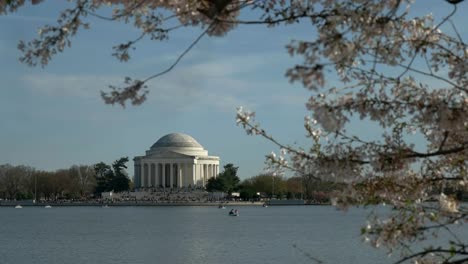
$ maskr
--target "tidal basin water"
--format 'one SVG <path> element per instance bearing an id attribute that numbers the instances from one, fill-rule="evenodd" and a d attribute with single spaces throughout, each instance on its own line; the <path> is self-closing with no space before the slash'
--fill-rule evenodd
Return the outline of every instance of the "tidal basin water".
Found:
<path id="1" fill-rule="evenodd" d="M 290 263 L 317 263 L 316 258 L 324 263 L 391 263 L 395 261 L 395 257 L 388 258 L 385 250 L 377 250 L 362 242 L 359 233 L 360 227 L 365 224 L 366 213 L 361 209 L 352 209 L 345 213 L 328 206 L 271 206 L 267 208 L 256 206 L 239 206 L 240 216 L 236 217 L 228 216 L 229 206 L 225 210 L 214 207 L 183 206 L 177 207 L 54 207 L 50 209 L 35 207 L 26 207 L 22 209 L 0 208 L 0 264 L 45 263 L 49 264 L 122 263 L 136 264 L 157 263 L 215 263 L 283 264 Z"/>

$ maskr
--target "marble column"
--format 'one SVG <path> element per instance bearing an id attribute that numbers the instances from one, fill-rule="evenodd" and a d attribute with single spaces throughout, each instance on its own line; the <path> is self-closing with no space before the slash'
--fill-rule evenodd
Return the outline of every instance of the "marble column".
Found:
<path id="1" fill-rule="evenodd" d="M 183 171 L 183 167 L 182 163 L 178 163 L 178 176 L 177 174 L 178 180 L 178 186 L 180 189 L 183 185 L 182 180 Z"/>
<path id="2" fill-rule="evenodd" d="M 153 184 L 153 164 L 152 161 L 149 165 L 149 187 L 155 186 Z"/>
<path id="3" fill-rule="evenodd" d="M 162 184 L 162 166 L 160 162 L 158 164 L 158 186 L 162 186 L 163 182 Z"/>
<path id="4" fill-rule="evenodd" d="M 159 185 L 159 163 L 155 163 L 155 187 L 158 187 Z"/>
<path id="5" fill-rule="evenodd" d="M 201 183 L 202 181 L 202 186 L 203 186 L 205 185 L 206 173 L 207 172 L 206 167 L 208 165 L 204 164 L 202 166 L 202 179 Z"/>
<path id="6" fill-rule="evenodd" d="M 195 163 L 193 164 L 192 165 L 192 186 L 195 186 L 196 184 L 196 170 L 197 168 Z"/>
<path id="7" fill-rule="evenodd" d="M 146 180 L 145 176 L 146 178 L 147 168 L 147 164 L 145 163 L 143 163 L 143 170 L 141 182 L 142 182 L 142 187 L 146 187 Z"/>
<path id="8" fill-rule="evenodd" d="M 148 163 L 148 170 L 147 183 L 147 187 L 151 187 L 152 184 L 151 179 L 151 163 Z"/>
<path id="9" fill-rule="evenodd" d="M 140 186 L 143 187 L 144 187 L 144 163 L 141 163 L 141 167 L 140 182 Z"/>
<path id="10" fill-rule="evenodd" d="M 138 166 L 136 162 L 134 162 L 134 180 L 135 188 L 139 188 L 140 183 L 139 180 L 138 170 Z"/>
<path id="11" fill-rule="evenodd" d="M 199 179 L 198 183 L 200 187 L 201 186 L 203 182 L 203 176 L 204 178 L 203 171 L 203 164 L 200 164 L 199 167 Z"/>
<path id="12" fill-rule="evenodd" d="M 174 172 L 174 168 L 173 163 L 170 163 L 170 176 L 169 178 L 170 188 L 172 188 L 174 184 L 173 180 Z"/>
<path id="13" fill-rule="evenodd" d="M 162 183 L 164 189 L 166 187 L 165 180 L 165 163 L 161 163 L 162 165 Z"/>
<path id="14" fill-rule="evenodd" d="M 189 170 L 190 166 L 189 165 L 191 164 L 187 163 L 184 163 L 184 176 L 183 174 L 184 180 L 184 186 L 187 187 L 188 187 L 188 183 L 189 185 L 191 181 L 189 180 L 191 175 L 190 173 L 189 175 Z"/>

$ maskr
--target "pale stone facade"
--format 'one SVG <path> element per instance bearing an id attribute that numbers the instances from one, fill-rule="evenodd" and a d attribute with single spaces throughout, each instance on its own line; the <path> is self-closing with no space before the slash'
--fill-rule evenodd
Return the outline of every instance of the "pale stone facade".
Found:
<path id="1" fill-rule="evenodd" d="M 135 188 L 149 188 L 154 187 L 171 188 L 194 187 L 204 187 L 209 178 L 218 176 L 219 170 L 219 157 L 215 156 L 208 156 L 208 151 L 203 148 L 195 139 L 188 135 L 180 133 L 172 133 L 162 137 L 147 151 L 145 156 L 138 156 L 134 158 L 135 184 Z"/>

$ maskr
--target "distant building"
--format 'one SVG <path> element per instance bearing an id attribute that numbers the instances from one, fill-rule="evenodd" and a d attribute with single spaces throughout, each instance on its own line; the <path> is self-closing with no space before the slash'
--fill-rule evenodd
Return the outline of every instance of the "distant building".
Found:
<path id="1" fill-rule="evenodd" d="M 145 156 L 138 156 L 134 158 L 135 184 L 135 188 L 149 188 L 154 187 L 171 188 L 194 187 L 204 187 L 210 177 L 215 177 L 219 172 L 219 156 L 208 156 L 208 151 L 203 148 L 194 138 L 188 135 L 180 133 L 172 133 L 162 137 L 147 150 Z"/>

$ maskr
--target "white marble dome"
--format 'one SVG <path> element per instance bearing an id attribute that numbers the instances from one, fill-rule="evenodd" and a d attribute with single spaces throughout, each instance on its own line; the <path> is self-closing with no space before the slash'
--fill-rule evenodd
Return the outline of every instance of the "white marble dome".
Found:
<path id="1" fill-rule="evenodd" d="M 208 151 L 204 149 L 202 145 L 195 140 L 194 138 L 189 135 L 182 133 L 170 133 L 160 138 L 157 142 L 153 144 L 149 150 L 147 151 L 147 155 L 170 151 L 171 152 L 187 155 L 194 156 L 208 156 Z"/>
<path id="2" fill-rule="evenodd" d="M 170 133 L 160 138 L 157 142 L 152 145 L 151 149 L 163 147 L 167 147 L 190 148 L 199 148 L 203 149 L 203 146 L 198 143 L 194 138 L 189 135 L 181 133 Z"/>

